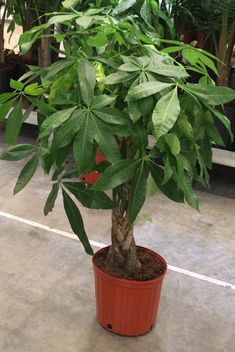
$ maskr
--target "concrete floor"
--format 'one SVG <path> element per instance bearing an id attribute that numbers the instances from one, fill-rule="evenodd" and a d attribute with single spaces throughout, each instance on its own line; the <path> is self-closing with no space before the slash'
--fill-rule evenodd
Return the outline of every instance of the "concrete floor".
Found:
<path id="1" fill-rule="evenodd" d="M 157 326 L 147 335 L 137 338 L 125 338 L 108 333 L 96 323 L 92 266 L 90 257 L 86 255 L 78 241 L 5 217 L 2 212 L 0 221 L 0 352 L 109 352 L 111 347 L 112 352 L 134 351 L 164 352 L 234 352 L 235 340 L 235 290 L 170 270 L 165 280 L 162 295 Z M 188 207 L 173 203 L 160 194 L 148 200 L 136 224 L 136 238 L 138 243 L 152 248 L 164 256 L 169 264 L 235 285 L 235 183 L 229 183 L 225 177 L 213 179 L 213 192 L 208 193 L 198 190 L 202 211 L 198 213 Z M 43 217 L 42 208 L 50 188 L 49 181 L 39 169 L 36 176 L 25 190 L 13 198 L 12 190 L 23 162 L 13 163 L 0 161 L 0 211 L 68 232 L 71 230 L 63 210 L 61 202 L 59 198 L 54 211 L 48 218 Z M 90 239 L 104 243 L 109 243 L 110 222 L 110 211 L 92 211 L 82 209 Z M 0 150 L 3 149 L 3 134 L 0 129 Z M 145 214 L 152 216 L 152 222 L 147 222 L 143 219 Z M 28 141 L 26 136 L 20 138 L 19 142 Z"/>

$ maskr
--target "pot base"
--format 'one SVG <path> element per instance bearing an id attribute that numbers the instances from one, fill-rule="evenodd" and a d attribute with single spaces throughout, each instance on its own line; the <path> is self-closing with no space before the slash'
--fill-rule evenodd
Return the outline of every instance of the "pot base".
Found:
<path id="1" fill-rule="evenodd" d="M 95 266 L 93 258 L 95 276 L 96 292 L 97 319 L 101 326 L 105 328 L 108 331 L 124 336 L 137 336 L 145 334 L 152 330 L 155 324 L 157 312 L 159 304 L 162 285 L 167 269 L 167 265 L 164 259 L 149 249 L 143 249 L 155 256 L 156 260 L 161 262 L 165 269 L 164 273 L 160 276 L 151 280 L 143 281 L 128 280 L 116 278 L 110 275 L 105 273 Z M 98 255 L 101 251 L 108 250 L 104 248 L 97 252 L 94 257 Z"/>

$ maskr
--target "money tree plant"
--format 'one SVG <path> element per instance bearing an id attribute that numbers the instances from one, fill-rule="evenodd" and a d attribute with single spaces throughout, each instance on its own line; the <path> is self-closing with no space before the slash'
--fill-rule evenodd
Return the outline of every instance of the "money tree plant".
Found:
<path id="1" fill-rule="evenodd" d="M 14 195 L 22 190 L 34 175 L 38 167 L 42 167 L 45 173 L 50 176 L 52 189 L 46 201 L 44 212 L 46 216 L 53 209 L 58 193 L 62 192 L 64 208 L 73 231 L 79 238 L 88 254 L 93 254 L 79 209 L 78 202 L 89 209 L 112 209 L 111 244 L 106 263 L 120 267 L 133 277 L 138 278 L 140 268 L 133 231 L 134 223 L 145 201 L 147 192 L 152 193 L 155 188 L 173 201 L 181 203 L 188 202 L 195 210 L 199 208 L 197 197 L 192 186 L 194 179 L 205 187 L 209 185 L 209 170 L 212 165 L 212 144 L 224 144 L 215 126 L 215 119 L 220 120 L 231 133 L 229 121 L 223 112 L 222 104 L 235 99 L 235 92 L 229 88 L 215 86 L 209 75 L 210 70 L 216 72 L 214 58 L 209 54 L 179 42 L 174 43 L 155 38 L 143 31 L 136 18 L 112 10 L 91 8 L 82 13 L 71 9 L 61 13 L 53 14 L 47 24 L 33 28 L 21 41 L 24 49 L 40 36 L 47 27 L 60 22 L 66 29 L 63 33 L 58 35 L 57 40 L 63 42 L 64 58 L 47 68 L 29 67 L 29 72 L 18 81 L 10 81 L 14 92 L 0 95 L 0 117 L 3 121 L 8 114 L 5 133 L 6 150 L 2 153 L 2 159 L 11 161 L 27 159 L 14 188 Z M 36 110 L 38 114 L 39 133 L 35 144 L 17 144 L 17 139 L 22 125 L 32 110 Z M 191 57 L 189 61 L 179 62 L 168 54 L 170 45 L 184 45 Z M 80 177 L 96 169 L 102 174 L 94 186 L 83 182 Z M 193 69 L 201 75 L 198 83 L 191 83 L 190 73 Z M 105 157 L 105 162 L 96 165 L 96 152 L 99 148 Z M 26 99 L 30 102 L 28 111 L 23 111 L 21 102 Z M 166 43 L 169 48 L 162 48 Z"/>

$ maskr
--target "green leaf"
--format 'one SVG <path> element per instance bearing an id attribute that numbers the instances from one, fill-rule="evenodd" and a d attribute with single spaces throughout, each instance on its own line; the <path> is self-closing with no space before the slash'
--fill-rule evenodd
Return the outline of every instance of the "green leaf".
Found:
<path id="1" fill-rule="evenodd" d="M 100 48 L 104 46 L 108 42 L 108 38 L 106 34 L 104 33 L 99 33 L 94 36 L 89 38 L 87 42 L 90 46 Z"/>
<path id="2" fill-rule="evenodd" d="M 233 139 L 234 138 L 233 133 L 231 129 L 231 123 L 229 119 L 222 113 L 220 111 L 209 106 L 207 106 L 210 110 L 220 121 L 226 128 L 230 135 L 232 141 Z"/>
<path id="3" fill-rule="evenodd" d="M 154 222 L 152 217 L 147 214 L 143 214 L 143 219 L 147 222 L 153 223 Z"/>
<path id="4" fill-rule="evenodd" d="M 110 105 L 116 100 L 116 96 L 111 96 L 107 95 L 103 94 L 105 95 L 95 96 L 94 98 L 91 107 L 93 109 L 102 108 Z"/>
<path id="5" fill-rule="evenodd" d="M 57 150 L 53 152 L 53 158 L 56 163 L 57 168 L 61 167 L 66 161 L 69 157 L 71 152 L 72 146 L 72 144 L 69 144 L 64 147 Z"/>
<path id="6" fill-rule="evenodd" d="M 166 53 L 168 54 L 180 51 L 184 49 L 185 48 L 185 44 L 184 46 L 170 46 L 165 48 L 161 50 L 161 53 Z"/>
<path id="7" fill-rule="evenodd" d="M 210 105 L 218 105 L 225 104 L 235 99 L 235 91 L 232 89 L 227 87 L 217 86 L 205 86 L 198 84 L 187 84 L 185 89 L 194 94 L 202 101 Z"/>
<path id="8" fill-rule="evenodd" d="M 177 86 L 176 88 L 161 98 L 158 102 L 153 112 L 152 118 L 153 122 L 154 132 L 155 138 L 158 139 L 169 131 L 174 125 L 179 115 L 180 111 L 180 106 L 177 94 Z"/>
<path id="9" fill-rule="evenodd" d="M 145 22 L 146 24 L 151 26 L 152 18 L 152 10 L 151 6 L 153 2 L 152 3 L 145 1 L 144 2 L 140 10 L 140 14 L 142 18 Z"/>
<path id="10" fill-rule="evenodd" d="M 24 84 L 21 82 L 11 79 L 10 82 L 10 86 L 11 88 L 16 90 L 18 91 L 22 91 L 24 88 Z"/>
<path id="11" fill-rule="evenodd" d="M 132 177 L 133 177 L 134 173 L 139 161 L 131 160 L 125 159 L 127 160 L 120 160 L 115 163 L 106 169 L 104 173 L 92 188 L 94 190 L 101 191 L 105 191 L 111 189 L 113 189 L 127 181 Z"/>
<path id="12" fill-rule="evenodd" d="M 119 110 L 115 108 L 111 108 L 105 107 L 104 108 L 100 108 L 98 109 L 92 110 L 95 115 L 105 122 L 109 124 L 114 124 L 123 125 L 128 124 L 127 116 L 122 112 Z"/>
<path id="13" fill-rule="evenodd" d="M 14 98 L 8 101 L 2 105 L 0 107 L 0 121 L 4 119 L 5 118 L 12 107 L 14 103 L 17 98 L 18 97 L 14 97 Z"/>
<path id="14" fill-rule="evenodd" d="M 172 168 L 169 156 L 167 154 L 166 160 L 164 164 L 164 178 L 163 185 L 167 183 L 171 178 L 174 172 Z"/>
<path id="15" fill-rule="evenodd" d="M 183 136 L 190 141 L 193 142 L 195 138 L 194 131 L 194 130 L 191 124 L 188 120 L 186 115 L 184 116 L 183 114 L 183 118 L 178 119 L 177 124 L 178 127 Z"/>
<path id="16" fill-rule="evenodd" d="M 21 54 L 25 54 L 31 49 L 33 45 L 41 35 L 43 31 L 44 27 L 44 25 L 40 26 L 34 26 L 31 30 L 27 31 L 20 35 L 19 41 L 18 45 L 19 44 Z"/>
<path id="17" fill-rule="evenodd" d="M 10 147 L 4 151 L 1 155 L 0 159 L 3 160 L 14 161 L 18 161 L 23 159 L 27 157 L 36 151 L 36 146 L 29 144 L 18 144 L 18 145 Z"/>
<path id="18" fill-rule="evenodd" d="M 190 206 L 199 211 L 199 204 L 198 199 L 192 187 L 192 181 L 189 177 L 185 176 L 184 179 L 184 181 L 182 185 L 182 190 L 184 194 L 186 200 Z"/>
<path id="19" fill-rule="evenodd" d="M 38 83 L 33 83 L 31 84 L 27 86 L 26 86 L 24 90 L 25 94 L 32 96 L 36 96 L 41 95 L 44 91 L 44 89 L 38 87 Z"/>
<path id="20" fill-rule="evenodd" d="M 149 172 L 148 165 L 145 160 L 143 160 L 136 169 L 135 172 L 132 182 L 131 186 L 129 202 L 127 214 L 128 214 L 128 221 L 131 225 L 134 222 L 144 203 L 145 202 L 147 185 L 147 180 Z"/>
<path id="21" fill-rule="evenodd" d="M 95 163 L 95 156 L 94 135 L 92 122 L 89 116 L 86 116 L 83 120 L 83 122 L 75 138 L 73 146 L 73 152 L 75 160 L 80 172 L 84 174 L 85 174 L 90 171 L 93 166 Z"/>
<path id="22" fill-rule="evenodd" d="M 56 112 L 57 110 L 55 108 L 41 100 L 38 99 L 31 96 L 30 97 L 28 96 L 27 98 L 33 105 L 37 107 L 42 114 L 46 115 L 50 115 Z"/>
<path id="23" fill-rule="evenodd" d="M 167 143 L 170 148 L 171 152 L 174 156 L 178 155 L 181 149 L 181 145 L 180 141 L 176 135 L 172 133 L 169 133 L 165 135 L 165 139 Z"/>
<path id="24" fill-rule="evenodd" d="M 131 127 L 131 129 L 132 137 L 138 150 L 140 151 L 141 155 L 145 154 L 146 149 L 148 145 L 148 139 L 147 132 L 142 123 L 137 122 L 134 126 Z"/>
<path id="25" fill-rule="evenodd" d="M 209 68 L 217 75 L 218 75 L 218 73 L 214 63 L 211 59 L 198 50 L 194 48 L 190 48 L 190 47 L 183 50 L 182 55 L 189 63 L 193 65 L 197 65 L 197 64 L 201 65 L 201 63 L 205 65 Z"/>
<path id="26" fill-rule="evenodd" d="M 178 66 L 168 65 L 158 64 L 160 65 L 152 66 L 148 66 L 146 69 L 150 72 L 169 77 L 182 78 L 186 78 L 189 76 L 186 70 L 179 67 Z"/>
<path id="27" fill-rule="evenodd" d="M 156 103 L 154 98 L 153 96 L 149 96 L 149 97 L 144 98 L 140 100 L 139 99 L 139 104 L 142 115 L 148 119 L 152 115 L 153 109 L 154 108 Z"/>
<path id="28" fill-rule="evenodd" d="M 72 107 L 74 108 L 71 108 L 59 111 L 51 115 L 42 123 L 41 130 L 39 136 L 39 138 L 42 138 L 48 136 L 52 133 L 54 129 L 58 127 L 67 120 L 68 120 L 73 112 L 77 107 Z"/>
<path id="29" fill-rule="evenodd" d="M 93 125 L 94 137 L 101 150 L 107 161 L 111 162 L 111 163 L 116 161 L 120 159 L 120 151 L 118 147 L 117 142 L 115 138 L 107 127 L 107 124 L 105 124 L 99 120 L 93 114 L 92 122 L 93 120 Z"/>
<path id="30" fill-rule="evenodd" d="M 75 203 L 74 202 L 67 193 L 63 190 L 63 198 L 64 208 L 69 221 L 72 229 L 75 234 L 76 234 L 83 245 L 85 250 L 89 255 L 93 255 L 93 251 L 88 239 L 84 226 L 83 220 L 79 210 Z"/>
<path id="31" fill-rule="evenodd" d="M 120 66 L 119 69 L 119 70 L 127 72 L 134 72 L 141 71 L 141 68 L 133 63 L 129 62 L 130 63 L 126 63 Z"/>
<path id="32" fill-rule="evenodd" d="M 82 16 L 78 18 L 77 17 L 76 22 L 77 24 L 86 29 L 92 24 L 93 18 L 94 17 L 88 16 Z"/>
<path id="33" fill-rule="evenodd" d="M 94 94 L 94 90 L 96 83 L 96 74 L 95 70 L 93 66 L 89 61 L 84 59 L 79 63 L 78 70 L 79 81 L 81 92 L 82 97 L 84 101 L 87 106 L 90 106 L 93 100 Z"/>
<path id="34" fill-rule="evenodd" d="M 136 0 L 123 0 L 114 8 L 113 13 L 113 15 L 118 15 L 123 12 L 127 10 L 133 6 L 136 2 Z"/>
<path id="35" fill-rule="evenodd" d="M 225 146 L 223 139 L 220 134 L 218 130 L 215 126 L 211 125 L 212 126 L 208 126 L 207 130 L 206 128 L 206 133 L 210 138 L 211 141 L 218 145 Z"/>
<path id="36" fill-rule="evenodd" d="M 127 95 L 126 100 L 129 101 L 135 101 L 155 94 L 163 90 L 172 86 L 174 84 L 159 82 L 150 81 L 152 82 L 145 82 L 138 85 L 130 88 Z"/>
<path id="37" fill-rule="evenodd" d="M 87 188 L 85 184 L 80 182 L 80 183 L 71 182 L 71 183 L 66 182 L 62 184 L 81 202 L 81 204 L 87 208 L 92 209 L 112 209 L 116 207 L 116 205 L 104 192 L 100 192 L 92 190 L 88 188 Z"/>
<path id="38" fill-rule="evenodd" d="M 39 160 L 38 154 L 35 154 L 33 158 L 27 162 L 27 163 L 22 169 L 16 184 L 14 190 L 14 195 L 22 190 L 28 183 L 36 172 Z"/>
<path id="39" fill-rule="evenodd" d="M 135 123 L 140 119 L 142 115 L 139 103 L 139 101 L 134 101 L 136 102 L 129 102 L 128 105 L 128 111 L 131 119 L 133 123 Z"/>
<path id="40" fill-rule="evenodd" d="M 130 80 L 136 76 L 136 74 L 132 74 L 125 72 L 120 71 L 120 72 L 113 73 L 107 76 L 103 81 L 103 83 L 107 85 L 111 85 L 115 84 L 122 83 L 126 82 Z"/>
<path id="41" fill-rule="evenodd" d="M 69 9 L 72 7 L 74 8 L 82 1 L 80 0 L 66 0 L 62 2 L 63 7 Z"/>
<path id="42" fill-rule="evenodd" d="M 183 203 L 184 201 L 184 195 L 182 191 L 178 189 L 176 182 L 172 179 L 170 179 L 167 183 L 163 184 L 164 180 L 164 169 L 152 162 L 149 162 L 148 165 L 152 176 L 156 184 L 162 193 L 167 197 L 172 200 L 176 202 Z"/>
<path id="43" fill-rule="evenodd" d="M 4 93 L 0 94 L 0 105 L 1 105 L 0 109 L 2 109 L 2 104 L 6 103 L 7 101 L 16 97 L 17 95 L 17 93 Z"/>
<path id="44" fill-rule="evenodd" d="M 22 105 L 22 100 L 20 99 L 16 106 L 13 109 L 9 115 L 7 121 L 5 137 L 5 140 L 7 144 L 13 144 L 16 140 L 18 136 L 23 122 Z"/>
<path id="45" fill-rule="evenodd" d="M 56 183 L 54 185 L 53 183 L 52 189 L 46 201 L 46 203 L 44 207 L 44 215 L 47 216 L 53 209 L 55 205 L 55 201 L 56 201 L 59 190 L 59 185 L 60 184 Z"/>
<path id="46" fill-rule="evenodd" d="M 86 120 L 85 112 L 82 110 L 77 109 L 72 113 L 71 117 L 60 126 L 56 131 L 53 140 L 51 148 L 52 153 L 53 152 L 59 149 L 64 147 L 70 143 L 71 143 L 75 135 L 79 130 L 81 126 L 84 121 L 85 118 Z"/>
<path id="47" fill-rule="evenodd" d="M 147 184 L 147 192 L 146 190 L 147 197 L 151 197 L 155 195 L 157 191 L 157 187 L 155 182 L 151 174 L 148 175 Z"/>
<path id="48" fill-rule="evenodd" d="M 78 63 L 73 60 L 66 59 L 64 60 L 60 60 L 52 64 L 47 70 L 47 72 L 44 78 L 44 80 L 48 80 L 53 79 L 54 81 L 54 77 L 59 73 L 66 69 L 66 68 L 70 68 L 69 67 L 77 64 Z"/>
<path id="49" fill-rule="evenodd" d="M 56 15 L 50 18 L 48 22 L 44 25 L 44 27 L 48 27 L 52 25 L 60 23 L 64 23 L 68 21 L 70 22 L 74 20 L 74 19 L 78 17 L 78 15 L 76 14 L 59 14 L 57 15 Z"/>

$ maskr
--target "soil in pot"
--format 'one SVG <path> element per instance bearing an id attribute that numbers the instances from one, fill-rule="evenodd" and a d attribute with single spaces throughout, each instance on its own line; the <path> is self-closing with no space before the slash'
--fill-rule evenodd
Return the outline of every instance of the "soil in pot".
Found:
<path id="1" fill-rule="evenodd" d="M 139 281 L 145 281 L 153 279 L 159 277 L 163 274 L 166 269 L 161 262 L 154 257 L 151 253 L 147 252 L 141 247 L 137 247 L 137 254 L 139 259 L 141 263 L 141 268 L 139 272 Z M 94 263 L 99 269 L 108 274 L 114 277 L 123 279 L 132 280 L 137 280 L 136 277 L 129 275 L 122 269 L 116 266 L 111 265 L 106 263 L 106 260 L 108 252 L 108 248 L 97 255 L 94 259 Z"/>

